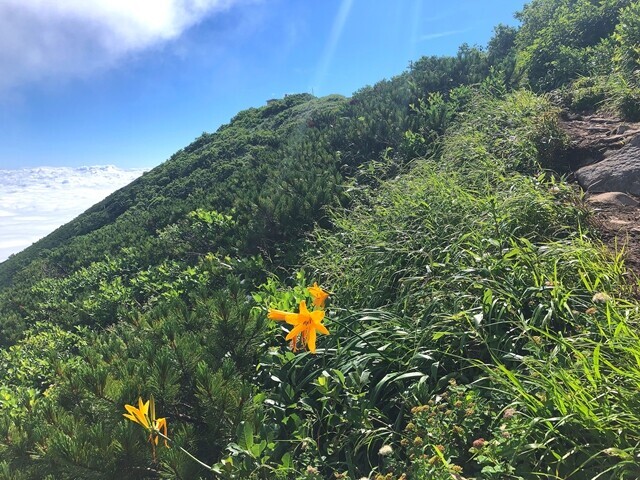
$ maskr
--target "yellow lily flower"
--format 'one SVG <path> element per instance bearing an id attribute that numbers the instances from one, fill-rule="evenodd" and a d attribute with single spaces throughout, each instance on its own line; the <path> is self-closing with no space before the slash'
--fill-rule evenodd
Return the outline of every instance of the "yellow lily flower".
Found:
<path id="1" fill-rule="evenodd" d="M 127 404 L 124 406 L 128 413 L 123 414 L 124 417 L 140 425 L 150 433 L 149 440 L 152 444 L 158 445 L 158 433 L 162 433 L 166 437 L 167 435 L 167 423 L 166 418 L 156 418 L 155 409 L 155 403 L 152 395 L 146 403 L 139 396 L 138 404 L 138 408 Z M 166 438 L 164 441 L 165 446 L 168 446 Z"/>
<path id="2" fill-rule="evenodd" d="M 309 292 L 313 298 L 313 302 L 314 306 L 322 308 L 326 300 L 330 295 L 318 286 L 317 282 L 314 282 L 314 284 L 312 287 L 308 287 Z"/>
<path id="3" fill-rule="evenodd" d="M 147 430 L 151 429 L 148 419 L 148 413 L 150 402 L 148 400 L 145 404 L 140 396 L 137 409 L 134 406 L 126 404 L 125 408 L 129 414 L 123 414 L 124 417 L 129 419 L 134 422 L 139 424 Z"/>
<path id="4" fill-rule="evenodd" d="M 295 351 L 298 339 L 301 337 L 303 342 L 308 348 L 311 353 L 316 353 L 316 341 L 317 331 L 328 336 L 329 332 L 321 322 L 326 314 L 323 310 L 308 311 L 305 301 L 301 301 L 299 307 L 299 314 L 287 313 L 284 318 L 285 321 L 294 327 L 287 336 L 285 340 L 291 340 L 293 349 Z"/>

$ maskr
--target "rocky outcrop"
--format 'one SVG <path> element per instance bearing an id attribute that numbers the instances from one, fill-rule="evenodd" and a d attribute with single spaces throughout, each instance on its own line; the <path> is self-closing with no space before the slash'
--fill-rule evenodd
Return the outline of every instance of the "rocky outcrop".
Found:
<path id="1" fill-rule="evenodd" d="M 589 193 L 606 192 L 622 192 L 636 196 L 640 196 L 640 135 L 635 135 L 625 146 L 617 150 L 610 150 L 604 153 L 603 159 L 596 163 L 579 168 L 575 173 L 575 177 L 583 189 Z"/>
<path id="2" fill-rule="evenodd" d="M 623 255 L 627 267 L 640 279 L 640 123 L 623 122 L 621 119 L 565 114 L 560 123 L 570 139 L 569 147 L 563 168 L 557 170 L 570 173 L 572 178 L 576 179 L 587 193 L 586 198 L 591 214 L 592 226 L 598 229 L 602 238 L 612 251 Z"/>

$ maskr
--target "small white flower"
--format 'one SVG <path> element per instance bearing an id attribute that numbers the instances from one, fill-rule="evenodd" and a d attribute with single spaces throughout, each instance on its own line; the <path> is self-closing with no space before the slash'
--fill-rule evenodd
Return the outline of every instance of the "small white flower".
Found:
<path id="1" fill-rule="evenodd" d="M 383 445 L 379 450 L 379 452 L 378 452 L 380 456 L 387 456 L 393 453 L 393 449 L 392 446 L 388 445 Z"/>
<path id="2" fill-rule="evenodd" d="M 597 303 L 605 303 L 611 300 L 611 297 L 607 294 L 602 292 L 598 292 L 594 294 L 592 298 L 592 302 Z"/>

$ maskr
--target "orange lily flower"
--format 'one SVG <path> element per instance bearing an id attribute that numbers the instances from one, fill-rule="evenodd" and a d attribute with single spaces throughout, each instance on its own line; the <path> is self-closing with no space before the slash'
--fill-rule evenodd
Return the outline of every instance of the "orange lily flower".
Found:
<path id="1" fill-rule="evenodd" d="M 314 306 L 322 308 L 326 300 L 330 295 L 318 286 L 317 282 L 314 282 L 314 284 L 312 287 L 308 287 L 309 292 L 313 298 L 313 302 Z"/>
<path id="2" fill-rule="evenodd" d="M 325 313 L 323 310 L 308 311 L 305 301 L 301 301 L 299 307 L 299 314 L 287 313 L 284 318 L 287 323 L 294 326 L 287 336 L 285 340 L 291 340 L 294 351 L 300 337 L 311 353 L 316 353 L 316 340 L 317 332 L 327 335 L 330 333 L 322 323 Z"/>

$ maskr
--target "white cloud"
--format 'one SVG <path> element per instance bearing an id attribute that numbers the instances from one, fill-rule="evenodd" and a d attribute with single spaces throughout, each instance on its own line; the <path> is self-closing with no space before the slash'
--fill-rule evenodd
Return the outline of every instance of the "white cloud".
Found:
<path id="1" fill-rule="evenodd" d="M 128 184 L 144 172 L 140 169 L 123 170 L 112 166 L 97 166 L 76 168 L 58 167 L 47 167 L 13 170 L 0 170 L 0 262 L 4 261 L 9 255 L 20 251 L 78 215 L 116 190 Z"/>
<path id="2" fill-rule="evenodd" d="M 110 66 L 128 54 L 177 37 L 188 28 L 208 16 L 228 9 L 237 3 L 246 3 L 252 0 L 0 0 L 0 7 L 0 78 L 0 91 L 14 87 L 24 82 L 79 76 Z"/>

